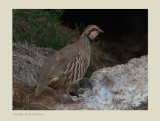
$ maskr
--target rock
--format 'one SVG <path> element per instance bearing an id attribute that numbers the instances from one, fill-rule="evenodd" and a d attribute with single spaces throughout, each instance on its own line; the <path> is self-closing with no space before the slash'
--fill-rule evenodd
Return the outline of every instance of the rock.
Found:
<path id="1" fill-rule="evenodd" d="M 140 58 L 135 58 L 130 60 L 127 64 L 123 65 L 118 65 L 113 67 L 105 68 L 98 70 L 94 72 L 90 79 L 93 87 L 91 91 L 87 92 L 91 95 L 85 100 L 89 103 L 85 104 L 85 107 L 89 107 L 93 109 L 108 109 L 121 110 L 142 109 L 148 109 L 148 56 L 143 56 Z M 87 94 L 83 94 L 82 97 L 87 97 L 84 95 L 89 95 Z"/>

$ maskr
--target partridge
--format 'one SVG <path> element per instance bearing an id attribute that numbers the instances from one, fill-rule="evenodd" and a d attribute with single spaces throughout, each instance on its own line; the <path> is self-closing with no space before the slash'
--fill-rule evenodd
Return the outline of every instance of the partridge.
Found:
<path id="1" fill-rule="evenodd" d="M 99 33 L 103 32 L 98 26 L 94 25 L 90 25 L 86 27 L 82 33 L 79 40 L 78 40 L 74 43 L 63 48 L 54 54 L 50 57 L 48 59 L 45 63 L 41 69 L 41 70 L 37 86 L 35 90 L 35 96 L 37 97 L 42 93 L 44 89 L 48 86 L 58 91 L 59 88 L 64 89 L 69 99 L 72 101 L 72 98 L 69 92 L 69 88 L 83 78 L 88 67 L 90 62 L 91 49 L 90 40 L 92 40 L 96 38 Z"/>

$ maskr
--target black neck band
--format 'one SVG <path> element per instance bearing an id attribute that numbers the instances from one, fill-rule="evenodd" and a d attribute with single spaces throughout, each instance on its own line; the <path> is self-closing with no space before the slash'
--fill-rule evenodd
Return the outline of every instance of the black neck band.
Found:
<path id="1" fill-rule="evenodd" d="M 87 36 L 87 37 L 91 44 L 94 42 L 92 41 L 94 40 L 90 39 L 89 35 L 91 34 L 91 31 L 90 31 Z"/>

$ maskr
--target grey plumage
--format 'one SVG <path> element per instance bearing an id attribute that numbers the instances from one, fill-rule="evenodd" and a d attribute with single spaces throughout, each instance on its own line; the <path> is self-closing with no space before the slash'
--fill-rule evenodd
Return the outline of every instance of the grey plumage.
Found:
<path id="1" fill-rule="evenodd" d="M 90 44 L 89 39 L 93 39 L 100 33 L 98 32 L 103 32 L 98 26 L 94 25 L 90 25 L 86 27 L 86 28 L 83 32 L 79 40 L 74 43 L 63 48 L 56 53 L 54 54 L 50 57 L 48 59 L 45 63 L 41 69 L 41 70 L 37 86 L 35 91 L 35 95 L 36 97 L 40 95 L 47 86 L 49 86 L 57 90 L 60 88 L 61 88 L 65 89 L 67 94 L 70 99 L 71 97 L 68 91 L 71 86 L 79 81 L 84 75 L 89 65 L 90 61 L 91 48 Z"/>

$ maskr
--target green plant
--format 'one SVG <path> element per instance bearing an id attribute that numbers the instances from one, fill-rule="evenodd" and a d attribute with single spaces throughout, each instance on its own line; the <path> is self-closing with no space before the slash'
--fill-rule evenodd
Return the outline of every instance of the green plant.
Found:
<path id="1" fill-rule="evenodd" d="M 23 43 L 34 44 L 40 47 L 49 47 L 58 50 L 65 46 L 67 44 L 67 40 L 66 37 L 60 37 L 59 29 L 59 25 L 61 24 L 60 18 L 64 11 L 65 10 L 58 10 L 52 9 L 54 10 L 36 9 L 23 9 L 25 10 L 19 9 L 13 9 L 13 42 L 19 42 Z"/>

